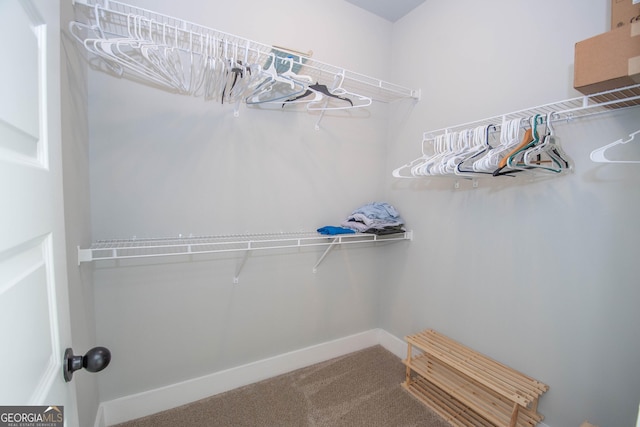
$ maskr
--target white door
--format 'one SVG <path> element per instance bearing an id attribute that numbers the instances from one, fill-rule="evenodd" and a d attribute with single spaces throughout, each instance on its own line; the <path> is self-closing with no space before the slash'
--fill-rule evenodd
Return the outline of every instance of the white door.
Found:
<path id="1" fill-rule="evenodd" d="M 0 380 L 0 405 L 29 405 L 64 406 L 65 425 L 77 426 L 78 422 L 74 383 L 65 383 L 62 372 L 63 352 L 71 343 L 65 252 L 62 190 L 60 100 L 60 0 L 0 0 Z"/>

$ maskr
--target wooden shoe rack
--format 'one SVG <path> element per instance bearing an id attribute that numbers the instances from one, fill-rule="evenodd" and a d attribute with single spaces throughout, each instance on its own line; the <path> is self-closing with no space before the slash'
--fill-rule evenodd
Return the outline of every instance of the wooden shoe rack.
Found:
<path id="1" fill-rule="evenodd" d="M 407 359 L 403 361 L 406 366 L 406 381 L 402 384 L 412 395 L 435 411 L 454 426 L 469 427 L 486 427 L 532 427 L 538 424 L 544 417 L 537 412 L 538 398 L 548 390 L 548 386 L 465 346 L 433 330 L 426 330 L 417 334 L 405 337 L 408 344 Z"/>

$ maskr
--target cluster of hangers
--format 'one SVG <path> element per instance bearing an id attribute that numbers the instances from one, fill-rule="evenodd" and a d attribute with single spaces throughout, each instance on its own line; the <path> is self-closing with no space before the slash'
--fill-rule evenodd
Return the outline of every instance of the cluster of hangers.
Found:
<path id="1" fill-rule="evenodd" d="M 72 21 L 69 27 L 72 35 L 90 52 L 102 60 L 111 71 L 121 76 L 126 73 L 178 93 L 202 97 L 206 100 L 229 104 L 264 105 L 274 105 L 278 108 L 291 108 L 288 106 L 301 106 L 310 111 L 321 111 L 365 107 L 373 103 L 371 98 L 350 92 L 343 88 L 344 75 L 335 74 L 331 82 L 319 82 L 311 76 L 303 73 L 304 59 L 299 56 L 276 49 L 268 51 L 250 46 L 248 41 L 230 40 L 224 37 L 201 32 L 187 30 L 135 14 L 122 14 L 119 18 L 126 28 L 127 35 L 110 33 L 100 18 L 107 9 L 95 4 L 95 22 L 88 24 Z"/>
<path id="2" fill-rule="evenodd" d="M 430 176 L 454 176 L 474 178 L 484 176 L 512 176 L 541 172 L 551 174 L 567 173 L 573 169 L 573 162 L 562 148 L 553 126 L 554 113 L 550 112 L 545 116 L 538 114 L 526 119 L 519 118 L 505 121 L 500 125 L 489 124 L 453 132 L 445 132 L 432 139 L 423 141 L 423 155 L 409 163 L 393 171 L 393 176 L 400 178 L 412 178 Z M 429 142 L 433 145 L 430 153 L 425 153 L 425 142 Z M 499 129 L 499 141 L 492 141 L 492 135 L 497 134 Z"/>

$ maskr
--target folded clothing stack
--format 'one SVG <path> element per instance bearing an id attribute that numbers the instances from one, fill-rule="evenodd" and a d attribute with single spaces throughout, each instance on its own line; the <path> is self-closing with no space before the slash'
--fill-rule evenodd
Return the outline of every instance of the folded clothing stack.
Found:
<path id="1" fill-rule="evenodd" d="M 358 232 L 375 234 L 379 235 L 399 233 L 405 232 L 404 222 L 394 207 L 384 202 L 374 202 L 363 206 L 353 211 L 340 225 L 346 228 L 352 229 Z"/>

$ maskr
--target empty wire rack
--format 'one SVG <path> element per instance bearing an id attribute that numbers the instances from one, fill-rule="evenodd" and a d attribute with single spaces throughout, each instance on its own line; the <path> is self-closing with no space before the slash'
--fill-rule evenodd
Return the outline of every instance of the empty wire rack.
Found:
<path id="1" fill-rule="evenodd" d="M 364 233 L 329 235 L 325 235 L 314 232 L 304 231 L 302 232 L 224 235 L 159 238 L 141 238 L 101 240 L 95 242 L 88 248 L 78 248 L 78 264 L 94 261 L 178 256 L 232 252 L 244 252 L 245 256 L 234 278 L 234 282 L 237 283 L 239 274 L 248 256 L 251 251 L 324 246 L 327 248 L 313 268 L 314 273 L 332 248 L 341 245 L 349 245 L 408 240 L 413 240 L 413 231 L 407 231 L 399 233 L 380 235 Z"/>

